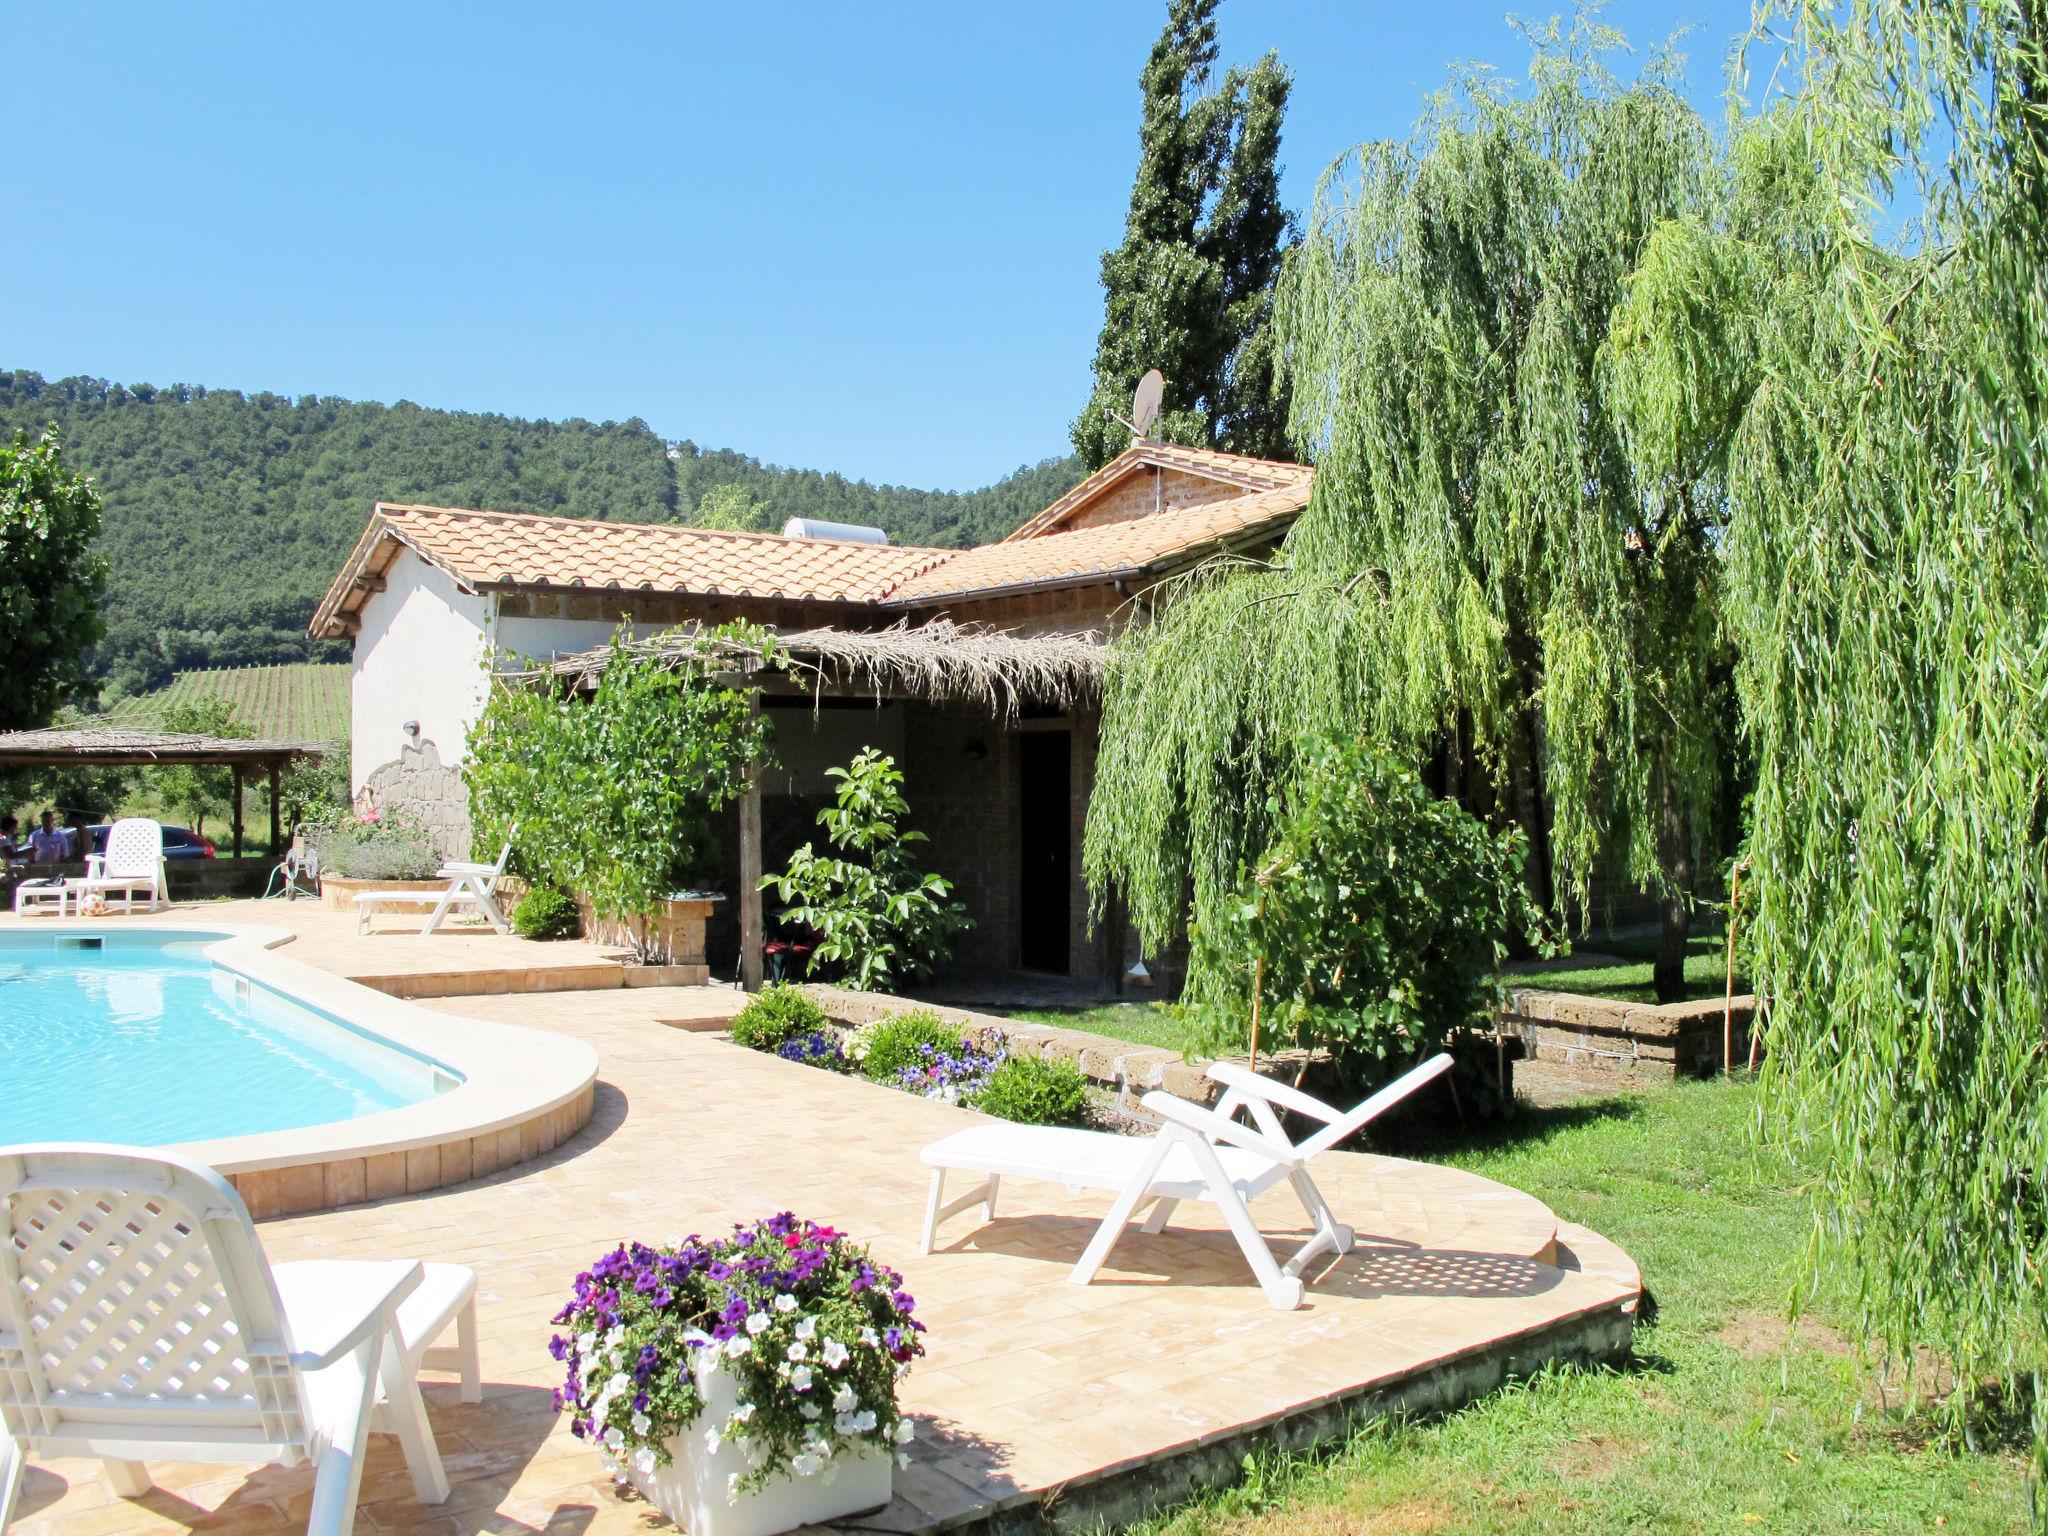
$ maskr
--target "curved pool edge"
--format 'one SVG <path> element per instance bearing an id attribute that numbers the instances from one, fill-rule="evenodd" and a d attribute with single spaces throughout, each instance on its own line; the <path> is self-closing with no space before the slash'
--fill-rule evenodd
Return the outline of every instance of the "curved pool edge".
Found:
<path id="1" fill-rule="evenodd" d="M 284 928 L 232 923 L 122 921 L 118 932 L 174 934 L 216 940 L 203 950 L 208 962 L 447 1067 L 462 1079 L 456 1087 L 417 1104 L 300 1128 L 181 1143 L 171 1149 L 215 1167 L 236 1187 L 254 1218 L 294 1215 L 440 1188 L 484 1176 L 550 1151 L 583 1127 L 594 1108 L 598 1055 L 586 1042 L 536 1029 L 436 1013 L 279 953 L 296 936 Z M 50 921 L 39 932 L 110 932 L 106 924 L 90 921 Z"/>

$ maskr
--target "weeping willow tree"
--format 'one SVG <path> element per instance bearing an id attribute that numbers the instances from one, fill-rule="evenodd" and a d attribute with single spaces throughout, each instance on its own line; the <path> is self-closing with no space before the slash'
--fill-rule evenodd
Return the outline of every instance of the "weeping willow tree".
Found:
<path id="1" fill-rule="evenodd" d="M 1644 474 L 1649 447 L 1633 440 L 1609 405 L 1618 378 L 1641 372 L 1609 363 L 1607 340 L 1652 233 L 1673 218 L 1713 218 L 1724 189 L 1713 134 L 1678 92 L 1675 59 L 1662 53 L 1631 81 L 1610 70 L 1619 36 L 1584 21 L 1531 34 L 1534 64 L 1523 88 L 1474 70 L 1454 80 L 1406 142 L 1368 144 L 1325 173 L 1304 238 L 1283 279 L 1279 310 L 1294 441 L 1319 467 L 1312 502 L 1273 562 L 1216 565 L 1185 581 L 1117 645 L 1106 682 L 1102 750 L 1085 843 L 1090 886 L 1120 892 L 1147 945 L 1170 942 L 1189 918 L 1208 929 L 1267 836 L 1306 733 L 1363 736 L 1430 768 L 1444 790 L 1529 831 L 1545 896 L 1582 913 L 1602 859 L 1669 898 L 1661 987 L 1679 983 L 1689 889 L 1717 830 L 1727 772 L 1726 657 L 1719 637 L 1717 532 L 1724 501 L 1712 453 Z M 1198 999 L 1226 983 L 1198 967 L 1188 983 Z"/>
<path id="2" fill-rule="evenodd" d="M 1741 657 L 1737 688 L 1759 764 L 1750 843 L 1757 891 L 1753 970 L 1768 999 L 1768 1121 L 1816 1171 L 1816 1265 L 1841 1259 L 1860 1287 L 1866 1332 L 1901 1363 L 1932 1347 L 1958 1375 L 1958 1404 L 1988 1375 L 2032 1383 L 2039 1486 L 2044 1303 L 2048 1303 L 2048 1019 L 2048 569 L 2043 566 L 2048 421 L 2048 13 L 2031 0 L 1984 5 L 1902 0 L 1844 6 L 1764 0 L 1753 54 L 1772 68 L 1771 88 L 1737 137 L 1738 216 L 1719 229 L 1673 228 L 1664 254 L 1755 319 L 1748 327 L 1683 319 L 1678 281 L 1662 283 L 1667 322 L 1638 339 L 1671 360 L 1670 375 L 1738 379 L 1739 417 L 1724 451 L 1729 501 L 1727 609 Z M 1910 238 L 1877 239 L 1902 210 L 1918 212 Z"/>

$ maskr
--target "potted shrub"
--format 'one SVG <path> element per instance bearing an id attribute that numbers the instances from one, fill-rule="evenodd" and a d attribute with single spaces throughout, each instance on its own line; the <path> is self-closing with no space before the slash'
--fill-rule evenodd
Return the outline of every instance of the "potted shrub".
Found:
<path id="1" fill-rule="evenodd" d="M 572 1413 L 571 1433 L 594 1441 L 608 1471 L 634 1486 L 691 1536 L 764 1536 L 886 1505 L 892 1496 L 892 1472 L 912 1434 L 896 1403 L 897 1382 L 922 1349 L 913 1303 L 898 1276 L 832 1229 L 782 1213 L 712 1242 L 693 1236 L 661 1246 L 623 1244 L 576 1278 L 574 1296 L 557 1316 L 551 1351 L 568 1373 L 555 1402 Z"/>

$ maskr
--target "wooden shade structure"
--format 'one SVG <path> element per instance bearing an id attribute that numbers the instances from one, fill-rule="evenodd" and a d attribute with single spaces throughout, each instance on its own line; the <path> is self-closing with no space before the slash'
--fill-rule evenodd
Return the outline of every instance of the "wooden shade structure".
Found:
<path id="1" fill-rule="evenodd" d="M 332 748 L 324 744 L 108 728 L 74 727 L 0 733 L 0 769 L 28 767 L 103 767 L 189 765 L 229 767 L 233 773 L 233 857 L 243 853 L 242 787 L 251 770 L 267 774 L 269 788 L 271 844 L 274 851 L 282 841 L 279 788 L 282 771 L 294 761 L 323 754 Z"/>

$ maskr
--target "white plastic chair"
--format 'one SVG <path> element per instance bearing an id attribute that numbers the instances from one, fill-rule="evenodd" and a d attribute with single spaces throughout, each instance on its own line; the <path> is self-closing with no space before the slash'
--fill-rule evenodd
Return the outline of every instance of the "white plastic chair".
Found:
<path id="1" fill-rule="evenodd" d="M 0 1147 L 0 1532 L 8 1525 L 27 1456 L 100 1458 L 117 1493 L 137 1497 L 151 1486 L 145 1461 L 315 1463 L 309 1536 L 344 1536 L 351 1531 L 372 1411 L 400 1438 L 419 1500 L 439 1504 L 449 1489 L 413 1374 L 429 1343 L 458 1309 L 465 1314 L 465 1399 L 474 1400 L 473 1272 L 461 1266 L 399 1261 L 312 1261 L 268 1265 L 243 1201 L 218 1173 L 182 1158 L 123 1146 L 65 1145 Z"/>
<path id="2" fill-rule="evenodd" d="M 1350 1251 L 1355 1233 L 1337 1220 L 1307 1171 L 1311 1161 L 1450 1068 L 1452 1057 L 1439 1053 L 1347 1112 L 1231 1063 L 1213 1063 L 1206 1074 L 1226 1089 L 1213 1111 L 1159 1090 L 1146 1094 L 1140 1103 L 1163 1122 L 1150 1140 L 1095 1131 L 995 1123 L 964 1130 L 923 1149 L 921 1160 L 933 1169 L 921 1250 L 930 1253 L 940 1222 L 975 1204 L 992 1220 L 1000 1181 L 1005 1176 L 1062 1184 L 1069 1190 L 1114 1189 L 1118 1195 L 1068 1279 L 1083 1286 L 1092 1280 L 1141 1206 L 1154 1203 L 1143 1231 L 1161 1232 L 1180 1200 L 1200 1200 L 1217 1206 L 1270 1303 L 1283 1311 L 1299 1306 L 1304 1290 L 1299 1276 L 1312 1258 Z M 1284 1264 L 1278 1263 L 1247 1208 L 1249 1202 L 1284 1180 L 1289 1183 L 1315 1225 L 1314 1235 Z M 1323 1128 L 1298 1144 L 1288 1138 L 1279 1115 L 1284 1109 L 1322 1122 Z M 944 1201 L 944 1179 L 950 1170 L 979 1172 L 985 1182 L 949 1203 Z M 1249 1127 L 1234 1118 L 1241 1109 L 1252 1117 Z"/>
<path id="3" fill-rule="evenodd" d="M 123 895 L 123 911 L 132 914 L 137 890 L 148 892 L 151 912 L 165 904 L 167 883 L 163 845 L 163 826 L 148 818 L 125 818 L 111 825 L 104 853 L 88 855 L 85 878 L 66 882 L 73 893 L 109 895 L 117 891 Z"/>
<path id="4" fill-rule="evenodd" d="M 450 911 L 457 906 L 471 906 L 501 934 L 510 932 L 510 922 L 495 900 L 495 887 L 503 875 L 513 849 L 513 839 L 517 829 L 516 822 L 508 830 L 507 839 L 496 861 L 490 864 L 451 861 L 438 868 L 435 876 L 449 882 L 420 931 L 422 936 L 433 934 Z M 367 931 L 370 917 L 381 907 L 396 905 L 417 906 L 428 898 L 421 892 L 387 891 L 360 893 L 356 898 L 359 933 Z"/>

